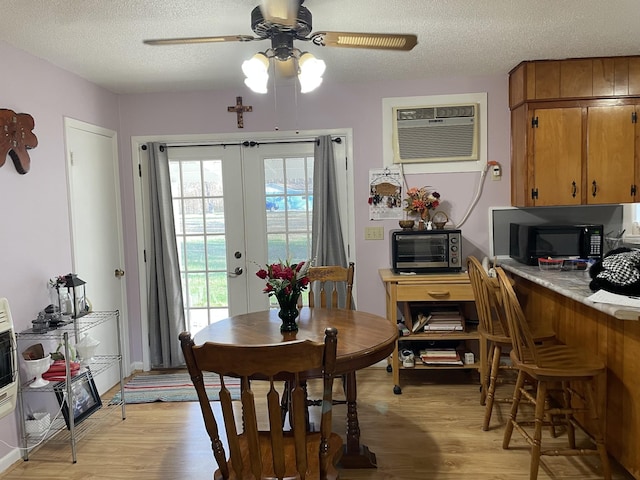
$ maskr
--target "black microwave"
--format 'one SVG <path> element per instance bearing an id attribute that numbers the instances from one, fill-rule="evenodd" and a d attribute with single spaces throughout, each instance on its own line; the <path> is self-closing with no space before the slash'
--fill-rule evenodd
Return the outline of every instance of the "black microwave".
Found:
<path id="1" fill-rule="evenodd" d="M 538 265 L 538 258 L 566 258 L 601 259 L 603 251 L 603 225 L 569 225 L 549 224 L 535 225 L 515 223 L 510 223 L 509 252 L 510 257 L 522 263 L 530 265 Z"/>
<path id="2" fill-rule="evenodd" d="M 452 229 L 441 230 L 394 230 L 390 232 L 391 254 L 393 271 L 397 273 L 416 273 L 454 272 L 462 270 L 462 239 L 460 230 Z"/>

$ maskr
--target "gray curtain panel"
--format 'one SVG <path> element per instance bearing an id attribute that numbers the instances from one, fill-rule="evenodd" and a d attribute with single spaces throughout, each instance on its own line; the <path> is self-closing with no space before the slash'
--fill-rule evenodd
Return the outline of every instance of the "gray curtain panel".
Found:
<path id="1" fill-rule="evenodd" d="M 174 368 L 185 364 L 178 339 L 179 334 L 186 329 L 178 256 L 175 232 L 167 150 L 166 145 L 154 142 L 146 144 L 149 149 L 150 194 L 151 244 L 147 257 L 149 263 L 148 300 L 150 359 L 152 368 Z"/>
<path id="2" fill-rule="evenodd" d="M 315 265 L 321 266 L 326 265 L 335 265 L 348 266 L 341 227 L 336 182 L 334 151 L 331 135 L 319 136 L 315 142 L 314 157 L 312 244 L 312 257 L 315 261 Z M 337 286 L 339 306 L 344 304 L 346 295 L 346 287 L 341 283 Z"/>

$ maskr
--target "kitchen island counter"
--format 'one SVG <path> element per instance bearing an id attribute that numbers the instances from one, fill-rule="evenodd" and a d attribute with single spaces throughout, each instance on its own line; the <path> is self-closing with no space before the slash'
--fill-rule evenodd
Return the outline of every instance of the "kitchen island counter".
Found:
<path id="1" fill-rule="evenodd" d="M 595 293 L 589 288 L 590 278 L 588 271 L 541 271 L 539 267 L 526 265 L 511 259 L 502 259 L 497 262 L 504 270 L 535 283 L 606 314 L 621 320 L 640 320 L 640 308 L 636 308 L 627 306 L 592 302 L 586 298 Z"/>
<path id="2" fill-rule="evenodd" d="M 640 310 L 626 306 L 596 303 L 586 299 L 593 293 L 589 288 L 590 277 L 585 271 L 540 271 L 537 267 L 527 266 L 509 259 L 497 261 L 513 277 L 515 289 L 526 316 L 529 320 L 550 326 L 556 333 L 558 339 L 564 343 L 578 347 L 596 355 L 606 364 L 606 375 L 599 379 L 596 389 L 596 400 L 604 427 L 608 452 L 636 478 L 640 480 L 640 385 L 638 379 L 638 361 L 640 354 Z"/>

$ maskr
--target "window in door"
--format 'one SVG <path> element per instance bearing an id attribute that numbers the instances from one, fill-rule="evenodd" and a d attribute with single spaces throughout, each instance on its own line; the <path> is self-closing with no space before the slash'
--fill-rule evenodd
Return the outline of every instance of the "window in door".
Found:
<path id="1" fill-rule="evenodd" d="M 310 259 L 311 251 L 311 239 L 313 196 L 313 156 L 265 157 L 263 162 L 265 182 L 266 227 L 267 259 L 269 264 L 281 260 L 289 260 L 293 262 L 305 261 Z M 269 297 L 269 305 L 276 305 L 278 301 L 273 297 Z"/>
<path id="2" fill-rule="evenodd" d="M 169 160 L 176 238 L 180 264 L 180 270 L 187 326 L 190 331 L 195 332 L 210 323 L 228 316 L 227 273 L 224 203 L 222 183 L 222 161 L 218 159 L 184 160 Z"/>

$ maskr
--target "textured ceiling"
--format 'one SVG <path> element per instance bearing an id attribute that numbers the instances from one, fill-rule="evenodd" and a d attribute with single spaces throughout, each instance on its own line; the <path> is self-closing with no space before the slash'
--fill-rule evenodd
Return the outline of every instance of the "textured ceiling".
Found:
<path id="1" fill-rule="evenodd" d="M 418 34 L 418 44 L 411 52 L 384 52 L 372 50 L 318 47 L 307 42 L 295 42 L 297 48 L 310 51 L 326 62 L 325 83 L 418 78 L 437 76 L 504 74 L 523 60 L 640 54 L 640 3 L 636 0 L 306 0 L 305 5 L 313 14 L 313 30 Z M 1 40 L 117 93 L 202 90 L 228 88 L 244 84 L 240 66 L 243 60 L 270 46 L 270 41 L 167 46 L 147 46 L 141 40 L 153 38 L 251 34 L 250 12 L 260 1 L 253 0 L 0 0 Z"/>

